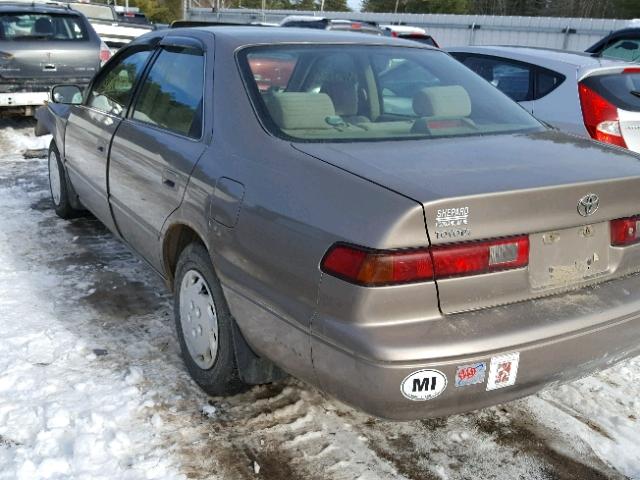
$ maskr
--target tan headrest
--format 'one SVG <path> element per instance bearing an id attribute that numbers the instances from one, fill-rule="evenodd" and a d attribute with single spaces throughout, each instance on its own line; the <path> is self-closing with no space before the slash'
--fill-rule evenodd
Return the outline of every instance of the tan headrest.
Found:
<path id="1" fill-rule="evenodd" d="M 449 86 L 437 86 L 424 88 L 414 95 L 413 102 L 413 110 L 418 116 L 425 117 L 460 118 L 467 117 L 471 114 L 471 104 L 469 96 L 467 92 L 462 86 L 455 85 Z"/>
<path id="2" fill-rule="evenodd" d="M 265 102 L 270 113 L 276 124 L 283 130 L 312 129 L 326 129 L 333 128 L 326 121 L 327 117 L 331 117 L 335 116 L 335 110 L 329 95 L 322 93 L 290 92 L 277 92 L 265 96 Z"/>
<path id="3" fill-rule="evenodd" d="M 325 93 L 329 95 L 334 105 L 336 115 L 345 116 L 355 116 L 358 112 L 358 99 L 357 86 L 354 82 L 346 81 L 333 81 L 324 83 L 321 89 L 321 93 Z"/>

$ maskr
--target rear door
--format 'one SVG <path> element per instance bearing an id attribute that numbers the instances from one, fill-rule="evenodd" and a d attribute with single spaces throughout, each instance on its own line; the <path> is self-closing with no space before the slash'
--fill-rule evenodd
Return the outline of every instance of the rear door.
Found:
<path id="1" fill-rule="evenodd" d="M 134 86 L 139 78 L 150 55 L 149 47 L 139 46 L 124 51 L 103 69 L 90 88 L 83 105 L 71 106 L 71 111 L 66 129 L 65 144 L 65 156 L 68 173 L 74 187 L 82 203 L 113 231 L 114 227 L 107 199 L 107 160 L 112 138 L 121 122 L 131 98 Z"/>
<path id="2" fill-rule="evenodd" d="M 165 37 L 154 56 L 153 62 L 141 84 L 128 117 L 117 131 L 111 148 L 109 173 L 110 201 L 116 223 L 123 237 L 135 250 L 160 270 L 160 263 L 158 243 L 159 233 L 166 219 L 180 204 L 191 172 L 205 148 L 206 138 L 204 126 L 204 115 L 206 103 L 204 96 L 206 52 L 205 42 L 189 37 Z"/>

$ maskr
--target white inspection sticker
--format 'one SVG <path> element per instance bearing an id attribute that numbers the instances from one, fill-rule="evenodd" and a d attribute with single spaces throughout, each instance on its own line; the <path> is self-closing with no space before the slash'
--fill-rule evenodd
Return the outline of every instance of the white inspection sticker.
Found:
<path id="1" fill-rule="evenodd" d="M 424 401 L 433 399 L 440 395 L 447 387 L 447 379 L 444 373 L 437 370 L 426 369 L 414 372 L 404 379 L 401 384 L 401 393 L 408 399 L 414 401 Z"/>
<path id="2" fill-rule="evenodd" d="M 512 353 L 496 356 L 491 358 L 490 366 L 486 390 L 488 391 L 498 389 L 504 387 L 515 385 L 518 370 L 519 360 L 519 352 Z"/>

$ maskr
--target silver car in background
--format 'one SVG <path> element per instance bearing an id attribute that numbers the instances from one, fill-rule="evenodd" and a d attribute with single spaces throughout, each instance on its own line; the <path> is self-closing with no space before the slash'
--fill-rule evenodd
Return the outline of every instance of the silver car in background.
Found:
<path id="1" fill-rule="evenodd" d="M 502 91 L 539 119 L 563 131 L 575 134 L 640 152 L 640 68 L 623 61 L 596 57 L 591 54 L 539 48 L 507 46 L 451 47 L 449 53 Z"/>
<path id="2" fill-rule="evenodd" d="M 81 14 L 64 6 L 56 5 L 17 2 L 0 4 L 0 115 L 18 114 L 33 115 L 35 107 L 43 104 L 48 99 L 51 86 L 62 83 L 71 83 L 81 86 L 86 86 L 100 67 L 111 55 L 85 17 Z"/>

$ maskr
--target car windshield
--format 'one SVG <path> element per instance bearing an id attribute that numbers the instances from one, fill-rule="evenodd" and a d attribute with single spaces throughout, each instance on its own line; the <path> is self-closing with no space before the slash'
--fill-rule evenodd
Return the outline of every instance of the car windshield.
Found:
<path id="1" fill-rule="evenodd" d="M 636 62 L 640 61 L 640 39 L 636 38 L 631 39 L 622 39 L 615 41 L 602 50 L 601 56 L 605 58 L 619 59 L 632 62 Z"/>
<path id="2" fill-rule="evenodd" d="M 445 53 L 421 48 L 349 45 L 298 45 L 288 46 L 251 47 L 240 51 L 240 62 L 252 98 L 264 124 L 274 134 L 285 138 L 307 141 L 342 141 L 408 139 L 486 134 L 543 130 L 541 124 L 506 96 Z"/>
<path id="3" fill-rule="evenodd" d="M 87 30 L 79 17 L 75 15 L 32 13 L 4 13 L 0 15 L 0 40 L 8 41 L 33 40 L 61 40 L 65 41 L 82 40 L 88 40 Z"/>

